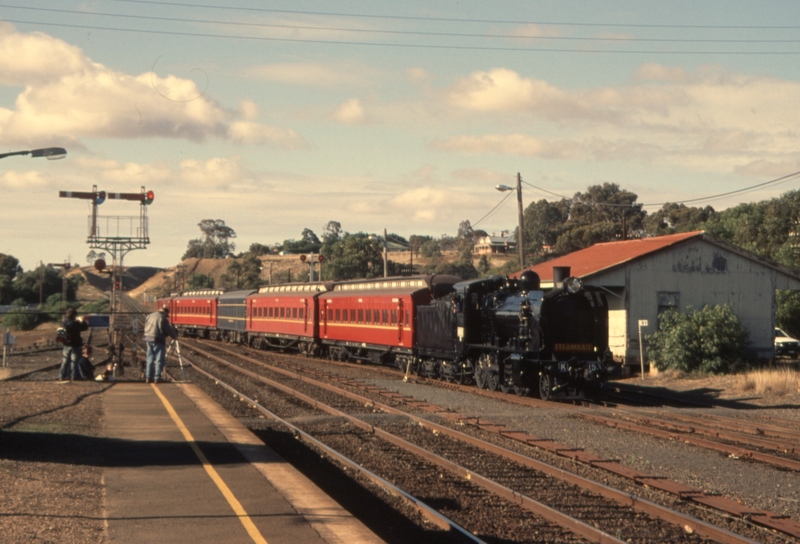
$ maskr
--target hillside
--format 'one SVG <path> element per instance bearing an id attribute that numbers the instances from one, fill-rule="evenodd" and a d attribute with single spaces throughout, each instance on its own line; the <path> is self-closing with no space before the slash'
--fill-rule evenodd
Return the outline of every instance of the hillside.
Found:
<path id="1" fill-rule="evenodd" d="M 196 274 L 202 274 L 212 277 L 216 285 L 220 285 L 220 279 L 234 259 L 199 259 L 193 258 L 185 260 L 175 267 L 160 270 L 134 289 L 129 290 L 128 294 L 138 300 L 148 302 L 165 293 L 182 290 L 187 278 Z M 292 278 L 296 278 L 300 274 L 308 271 L 308 264 L 302 262 L 299 255 L 270 255 L 261 257 L 263 270 L 261 278 L 266 281 L 272 279 L 272 283 L 283 283 Z M 409 264 L 410 252 L 390 252 L 389 260 L 403 264 Z M 489 258 L 491 266 L 499 267 L 514 256 L 493 255 Z M 431 259 L 414 256 L 413 264 L 423 266 L 431 263 Z M 454 261 L 458 256 L 457 252 L 445 252 L 443 258 L 447 261 Z M 474 264 L 478 263 L 479 257 L 474 257 Z"/>

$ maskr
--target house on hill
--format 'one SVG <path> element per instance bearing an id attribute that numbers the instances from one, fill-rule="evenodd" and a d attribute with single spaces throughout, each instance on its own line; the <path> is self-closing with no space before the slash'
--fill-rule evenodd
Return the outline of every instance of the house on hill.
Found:
<path id="1" fill-rule="evenodd" d="M 473 248 L 473 253 L 481 255 L 502 254 L 508 253 L 513 254 L 516 249 L 516 242 L 515 233 L 507 237 L 504 231 L 501 236 L 489 235 L 479 237 Z"/>
<path id="2" fill-rule="evenodd" d="M 771 358 L 774 354 L 774 333 L 777 290 L 800 290 L 800 273 L 719 240 L 701 231 L 685 233 L 642 239 L 598 244 L 532 267 L 539 274 L 544 289 L 553 286 L 554 267 L 569 267 L 567 275 L 579 277 L 585 284 L 600 287 L 606 291 L 609 305 L 609 344 L 615 358 L 630 366 L 639 367 L 639 323 L 646 321 L 648 325 L 641 330 L 643 335 L 655 332 L 659 314 L 671 308 L 682 310 L 729 304 L 749 334 L 749 348 L 754 358 Z"/>

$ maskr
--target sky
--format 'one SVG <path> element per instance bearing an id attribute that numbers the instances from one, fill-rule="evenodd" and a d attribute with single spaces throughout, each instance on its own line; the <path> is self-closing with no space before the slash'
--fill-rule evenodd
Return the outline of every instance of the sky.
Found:
<path id="1" fill-rule="evenodd" d="M 124 254 L 124 265 L 165 267 L 177 265 L 203 219 L 219 219 L 236 232 L 236 252 L 299 238 L 306 227 L 321 235 L 328 221 L 338 221 L 346 232 L 454 235 L 463 219 L 491 234 L 514 229 L 517 223 L 515 194 L 495 191 L 496 184 L 514 185 L 520 173 L 524 206 L 542 199 L 556 201 L 598 184 L 613 183 L 634 194 L 650 213 L 670 202 L 727 207 L 774 198 L 797 187 L 800 168 L 800 5 L 795 1 L 702 1 L 542 0 L 365 2 L 293 0 L 281 1 L 8 0 L 0 5 L 0 153 L 59 146 L 69 151 L 62 161 L 16 155 L 0 159 L 0 253 L 15 256 L 26 271 L 43 262 L 88 264 L 89 200 L 59 197 L 59 191 L 155 192 L 146 212 L 150 245 Z M 97 207 L 100 236 L 136 236 L 142 206 L 132 201 L 108 200 Z M 752 188 L 723 198 L 715 195 Z"/>

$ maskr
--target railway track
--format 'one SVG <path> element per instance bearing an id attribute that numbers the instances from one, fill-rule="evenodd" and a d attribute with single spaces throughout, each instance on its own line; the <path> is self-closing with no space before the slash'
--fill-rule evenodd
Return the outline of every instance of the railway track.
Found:
<path id="1" fill-rule="evenodd" d="M 723 542 L 748 542 L 747 538 L 679 512 L 578 476 L 478 438 L 416 416 L 414 412 L 432 412 L 459 425 L 473 425 L 483 432 L 494 431 L 504 438 L 520 438 L 512 432 L 487 423 L 471 422 L 440 407 L 433 406 L 364 384 L 322 372 L 325 376 L 312 377 L 308 367 L 293 371 L 273 366 L 265 367 L 265 362 L 216 346 L 199 348 L 192 343 L 192 347 L 206 362 L 200 364 L 218 367 L 225 364 L 225 372 L 236 372 L 279 389 L 288 387 L 279 382 L 289 380 L 293 385 L 284 391 L 300 388 L 298 384 L 350 398 L 361 406 L 369 406 L 384 413 L 396 414 L 414 421 L 413 432 L 408 430 L 408 424 L 400 425 L 402 437 L 395 439 L 425 443 L 428 453 L 415 452 L 424 456 L 426 462 L 434 462 L 428 456 L 441 456 L 440 470 L 448 470 L 458 478 L 475 483 L 479 481 L 510 503 L 543 503 L 549 500 L 582 518 L 586 526 L 599 526 L 606 534 L 593 537 L 581 536 L 593 541 L 621 538 L 633 541 L 696 541 L 700 538 Z M 382 426 L 356 421 L 339 409 L 337 417 L 347 419 L 352 426 L 367 425 L 385 440 Z M 580 460 L 580 453 L 564 449 L 562 453 Z M 384 395 L 390 405 L 375 401 L 376 395 Z M 354 387 L 359 387 L 370 396 L 348 391 Z M 306 398 L 306 402 L 317 402 L 318 392 L 311 398 Z M 569 521 L 565 523 L 572 531 L 576 530 Z M 231 358 L 239 359 L 237 365 L 229 362 Z M 507 490 L 505 495 L 499 492 L 500 487 Z M 651 537 L 641 540 L 642 533 Z M 470 524 L 457 519 L 468 528 Z M 265 378 L 265 373 L 274 377 Z"/>

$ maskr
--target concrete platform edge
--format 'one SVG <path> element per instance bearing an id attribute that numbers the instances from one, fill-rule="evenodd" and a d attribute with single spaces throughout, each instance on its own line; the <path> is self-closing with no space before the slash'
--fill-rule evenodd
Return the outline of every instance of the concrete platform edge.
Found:
<path id="1" fill-rule="evenodd" d="M 379 543 L 384 542 L 307 478 L 269 448 L 251 432 L 196 386 L 189 384 L 176 385 L 220 431 L 231 444 L 254 466 L 318 533 L 328 544 Z"/>

